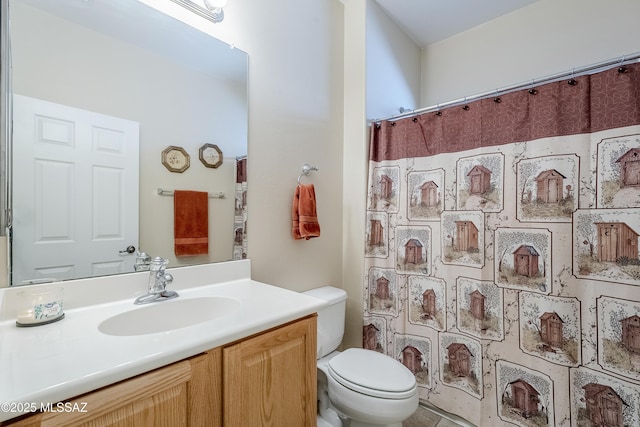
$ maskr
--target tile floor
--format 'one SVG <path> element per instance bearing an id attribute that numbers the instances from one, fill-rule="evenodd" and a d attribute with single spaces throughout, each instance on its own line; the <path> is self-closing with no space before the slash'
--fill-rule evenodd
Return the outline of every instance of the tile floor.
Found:
<path id="1" fill-rule="evenodd" d="M 403 427 L 473 427 L 473 425 L 453 415 L 449 415 L 441 416 L 438 409 L 432 407 L 428 404 L 421 403 L 417 411 L 409 418 L 402 423 Z"/>

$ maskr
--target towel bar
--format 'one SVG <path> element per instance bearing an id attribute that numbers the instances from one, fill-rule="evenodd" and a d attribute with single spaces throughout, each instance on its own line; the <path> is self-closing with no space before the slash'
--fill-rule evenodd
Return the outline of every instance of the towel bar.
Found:
<path id="1" fill-rule="evenodd" d="M 157 194 L 163 196 L 173 196 L 175 191 L 171 190 L 166 190 L 161 188 L 157 188 Z M 222 192 L 217 192 L 215 193 L 208 193 L 208 197 L 211 198 L 215 198 L 224 199 L 226 195 Z"/>

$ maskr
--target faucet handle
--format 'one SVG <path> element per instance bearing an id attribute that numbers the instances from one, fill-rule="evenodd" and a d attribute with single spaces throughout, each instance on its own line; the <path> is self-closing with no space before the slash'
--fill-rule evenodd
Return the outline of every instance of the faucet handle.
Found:
<path id="1" fill-rule="evenodd" d="M 162 281 L 162 282 L 164 286 L 165 287 L 173 282 L 173 277 L 171 274 L 167 273 L 163 276 Z"/>
<path id="2" fill-rule="evenodd" d="M 167 273 L 160 278 L 159 281 L 162 287 L 162 291 L 159 295 L 164 299 L 171 299 L 179 296 L 177 292 L 169 290 L 166 290 L 166 286 L 172 283 L 173 279 L 173 277 L 171 274 Z"/>

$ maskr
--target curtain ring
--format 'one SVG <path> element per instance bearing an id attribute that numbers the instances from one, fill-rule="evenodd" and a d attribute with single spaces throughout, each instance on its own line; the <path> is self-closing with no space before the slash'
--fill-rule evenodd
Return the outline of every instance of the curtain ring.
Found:
<path id="1" fill-rule="evenodd" d="M 624 64 L 625 59 L 625 55 L 623 55 L 620 62 L 621 65 L 619 67 L 617 71 L 619 72 L 617 73 L 623 74 L 627 72 L 627 68 Z"/>
<path id="2" fill-rule="evenodd" d="M 571 86 L 573 86 L 577 85 L 577 81 L 574 78 L 574 74 L 575 68 L 572 69 L 571 77 L 568 81 L 567 83 Z"/>
<path id="3" fill-rule="evenodd" d="M 528 92 L 531 95 L 537 95 L 538 92 L 536 88 L 534 87 L 535 81 L 536 80 L 532 79 L 531 86 Z"/>
<path id="4" fill-rule="evenodd" d="M 496 103 L 501 103 L 501 98 L 499 97 L 499 93 L 497 89 L 495 91 L 496 95 L 493 100 Z"/>
<path id="5" fill-rule="evenodd" d="M 439 104 L 436 105 L 437 111 L 435 113 L 436 116 L 440 117 L 442 114 L 442 112 L 440 110 Z"/>

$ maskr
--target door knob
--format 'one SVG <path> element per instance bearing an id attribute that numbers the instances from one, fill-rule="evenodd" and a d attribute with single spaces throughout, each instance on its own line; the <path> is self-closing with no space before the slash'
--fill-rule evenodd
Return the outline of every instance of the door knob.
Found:
<path id="1" fill-rule="evenodd" d="M 124 250 L 119 251 L 119 254 L 125 256 L 123 255 L 131 254 L 135 253 L 136 249 L 135 246 L 131 245 Z"/>

